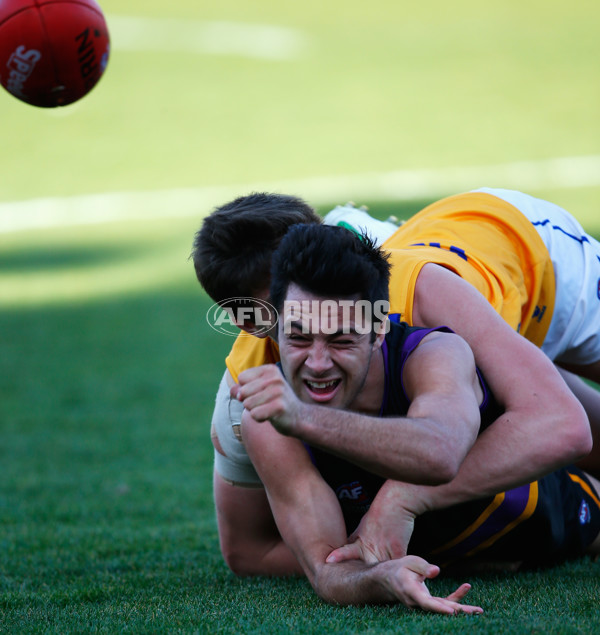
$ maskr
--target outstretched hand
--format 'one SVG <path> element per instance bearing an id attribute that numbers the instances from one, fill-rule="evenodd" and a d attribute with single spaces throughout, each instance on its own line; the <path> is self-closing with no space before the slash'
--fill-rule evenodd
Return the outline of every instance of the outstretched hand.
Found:
<path id="1" fill-rule="evenodd" d="M 390 586 L 390 590 L 396 598 L 408 607 L 419 608 L 425 611 L 450 615 L 459 613 L 474 614 L 483 614 L 483 608 L 464 604 L 459 603 L 471 589 L 471 585 L 467 583 L 462 584 L 452 593 L 445 598 L 432 596 L 424 581 L 435 578 L 440 571 L 438 566 L 430 564 L 422 558 L 415 556 L 407 556 L 398 560 L 391 560 L 378 566 L 385 566 L 390 569 L 389 576 L 386 577 Z"/>

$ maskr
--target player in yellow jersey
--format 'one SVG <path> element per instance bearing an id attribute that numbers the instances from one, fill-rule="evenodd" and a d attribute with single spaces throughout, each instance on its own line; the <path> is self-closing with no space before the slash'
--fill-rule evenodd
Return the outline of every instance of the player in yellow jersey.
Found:
<path id="1" fill-rule="evenodd" d="M 431 504 L 441 507 L 512 488 L 586 455 L 590 449 L 589 426 L 580 406 L 562 380 L 550 358 L 556 359 L 585 376 L 595 377 L 598 366 L 598 311 L 593 303 L 597 286 L 600 249 L 565 211 L 549 203 L 515 192 L 487 190 L 452 197 L 431 205 L 395 231 L 355 210 L 337 209 L 325 221 L 353 226 L 362 223 L 382 239 L 392 258 L 391 313 L 416 326 L 447 325 L 469 342 L 478 364 L 506 411 L 494 426 L 480 436 L 450 484 L 439 487 L 440 497 Z M 277 348 L 272 340 L 244 336 L 239 338 L 227 360 L 227 371 L 217 397 L 213 437 L 216 449 L 215 495 L 222 550 L 229 564 L 237 573 L 288 573 L 295 567 L 283 568 L 270 549 L 277 534 L 263 490 L 236 432 L 241 414 L 240 404 L 229 398 L 228 388 L 243 369 L 277 359 Z M 361 525 L 357 540 L 367 557 L 384 558 L 399 554 L 406 546 L 389 509 L 402 509 L 402 504 L 373 506 Z M 225 248 L 247 259 L 273 251 L 267 244 L 255 244 L 246 226 L 236 245 L 232 242 Z M 215 300 L 225 299 L 207 285 L 206 260 L 198 257 L 203 241 L 202 232 L 212 224 L 208 218 L 196 240 L 194 259 L 199 278 Z M 267 297 L 268 279 L 265 274 L 239 286 L 234 294 Z M 569 375 L 568 380 L 593 418 L 597 406 L 596 393 Z M 398 504 L 404 494 L 400 483 L 383 489 Z M 257 200 L 253 201 L 255 216 L 273 220 Z M 548 346 L 548 357 L 531 343 Z M 256 325 L 247 322 L 239 326 L 252 332 Z M 235 217 L 237 206 L 230 204 L 231 217 Z M 593 468 L 594 457 L 585 467 Z M 359 214 L 358 224 L 351 217 Z"/>

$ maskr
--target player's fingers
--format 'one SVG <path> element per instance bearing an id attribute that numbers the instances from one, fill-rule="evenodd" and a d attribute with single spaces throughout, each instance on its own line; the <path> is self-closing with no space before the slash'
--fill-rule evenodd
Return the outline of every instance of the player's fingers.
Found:
<path id="1" fill-rule="evenodd" d="M 281 374 L 275 369 L 278 372 L 268 372 L 268 367 L 260 367 L 266 369 L 262 373 L 253 377 L 244 383 L 240 382 L 240 387 L 237 393 L 237 399 L 243 402 L 246 407 L 246 402 L 249 398 L 253 398 L 258 402 L 266 400 L 274 393 L 283 393 L 287 385 Z"/>
<path id="2" fill-rule="evenodd" d="M 433 597 L 427 597 L 429 598 L 424 598 L 419 602 L 420 608 L 427 611 L 445 614 L 449 615 L 462 613 L 469 614 L 479 614 L 483 613 L 483 609 L 480 607 L 450 602 L 443 598 Z"/>
<path id="3" fill-rule="evenodd" d="M 450 603 L 449 606 L 451 606 L 456 614 L 460 613 L 473 614 L 482 614 L 484 610 L 480 607 L 471 605 L 466 605 L 458 603 Z"/>
<path id="4" fill-rule="evenodd" d="M 246 409 L 251 410 L 259 406 L 269 403 L 282 396 L 282 391 L 280 386 L 276 384 L 266 383 L 260 380 L 258 380 L 242 387 L 238 394 L 238 398 L 243 404 Z"/>
<path id="5" fill-rule="evenodd" d="M 447 596 L 446 600 L 457 602 L 461 600 L 465 597 L 470 590 L 471 589 L 471 585 L 467 583 L 464 583 L 457 588 L 454 592 Z"/>
<path id="6" fill-rule="evenodd" d="M 274 365 L 265 365 L 248 369 L 239 374 L 237 383 L 229 389 L 231 396 L 241 401 L 245 399 L 249 396 L 261 391 L 265 387 L 282 378 L 280 371 Z"/>
<path id="7" fill-rule="evenodd" d="M 415 606 L 425 611 L 430 612 L 451 615 L 455 614 L 454 608 L 448 605 L 441 601 L 437 598 L 432 597 L 428 597 L 418 602 Z"/>
<path id="8" fill-rule="evenodd" d="M 436 577 L 440 573 L 440 568 L 436 565 L 432 565 L 422 558 L 415 556 L 405 556 L 403 560 L 405 565 L 412 571 L 429 579 Z"/>
<path id="9" fill-rule="evenodd" d="M 326 559 L 326 563 L 337 563 L 349 560 L 363 560 L 363 551 L 359 543 L 351 543 L 336 549 L 331 552 Z"/>

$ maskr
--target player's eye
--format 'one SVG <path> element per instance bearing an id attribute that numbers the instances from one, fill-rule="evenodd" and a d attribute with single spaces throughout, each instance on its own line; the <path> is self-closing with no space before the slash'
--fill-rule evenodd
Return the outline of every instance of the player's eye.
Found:
<path id="1" fill-rule="evenodd" d="M 342 346 L 350 346 L 354 344 L 355 343 L 353 339 L 348 337 L 344 337 L 346 338 L 338 338 L 333 341 L 334 346 L 335 345 Z"/>
<path id="2" fill-rule="evenodd" d="M 295 344 L 299 344 L 308 342 L 309 341 L 307 337 L 303 335 L 299 334 L 296 334 L 292 333 L 287 336 L 287 339 Z"/>

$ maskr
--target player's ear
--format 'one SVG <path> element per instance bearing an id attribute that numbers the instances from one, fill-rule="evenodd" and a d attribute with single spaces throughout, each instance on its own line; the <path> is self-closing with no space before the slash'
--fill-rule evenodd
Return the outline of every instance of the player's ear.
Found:
<path id="1" fill-rule="evenodd" d="M 381 348 L 382 345 L 385 339 L 385 335 L 389 329 L 389 322 L 386 316 L 386 318 L 375 325 L 374 328 L 375 340 L 374 338 L 373 346 L 374 350 Z"/>

